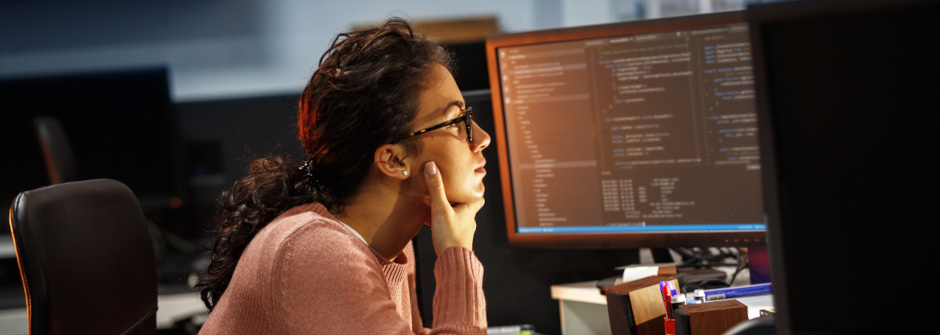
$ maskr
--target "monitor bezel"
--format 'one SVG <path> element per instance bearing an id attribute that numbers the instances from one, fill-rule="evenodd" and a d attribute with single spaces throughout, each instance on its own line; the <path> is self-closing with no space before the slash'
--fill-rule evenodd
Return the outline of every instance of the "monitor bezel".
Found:
<path id="1" fill-rule="evenodd" d="M 735 24 L 747 24 L 747 18 L 743 10 L 658 19 L 634 21 L 599 25 L 562 28 L 487 36 L 486 42 L 487 63 L 493 107 L 495 131 L 495 144 L 499 159 L 499 166 L 508 241 L 512 247 L 554 249 L 604 249 L 718 246 L 764 246 L 767 231 L 701 232 L 669 232 L 639 233 L 521 234 L 517 232 L 515 210 L 507 145 L 507 138 L 498 68 L 497 49 L 507 47 L 636 34 Z"/>

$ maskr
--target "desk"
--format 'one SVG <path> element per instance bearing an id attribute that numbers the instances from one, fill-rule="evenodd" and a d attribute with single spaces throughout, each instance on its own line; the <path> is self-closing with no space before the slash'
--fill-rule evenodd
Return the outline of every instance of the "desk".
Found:
<path id="1" fill-rule="evenodd" d="M 612 333 L 609 320 L 606 297 L 600 294 L 595 281 L 588 281 L 551 286 L 551 294 L 553 299 L 559 300 L 559 306 L 562 334 L 585 334 L 608 335 Z"/>
<path id="2" fill-rule="evenodd" d="M 578 334 L 607 335 L 611 334 L 606 297 L 600 294 L 595 281 L 585 281 L 551 286 L 551 295 L 553 299 L 559 300 L 559 306 L 562 334 Z M 748 317 L 752 319 L 759 316 L 759 311 L 773 306 L 773 300 L 772 295 L 751 296 L 736 299 L 748 307 Z M 742 272 L 735 281 L 734 286 L 746 285 L 749 281 L 749 277 Z"/>
<path id="3" fill-rule="evenodd" d="M 0 234 L 0 259 L 11 259 L 16 258 L 15 247 L 12 237 L 12 235 Z"/>
<path id="4" fill-rule="evenodd" d="M 157 329 L 171 328 L 175 322 L 192 317 L 200 318 L 207 317 L 208 313 L 200 297 L 198 292 L 185 292 L 187 293 L 162 294 L 158 296 Z M 11 308 L 7 309 L 0 309 L 0 335 L 21 334 L 26 334 L 28 327 L 28 318 L 26 308 Z M 0 234 L 0 259 L 15 259 L 16 257 L 12 235 Z M 204 320 L 194 320 L 200 323 Z"/>
<path id="5" fill-rule="evenodd" d="M 189 318 L 203 318 L 199 320 L 194 320 L 199 324 L 204 323 L 204 318 L 208 316 L 208 312 L 197 292 L 189 292 L 185 293 L 158 295 L 158 310 L 156 316 L 157 329 L 165 329 L 170 328 L 178 321 Z M 13 309 L 0 309 L 0 335 L 28 334 L 28 318 L 26 308 L 15 308 Z"/>

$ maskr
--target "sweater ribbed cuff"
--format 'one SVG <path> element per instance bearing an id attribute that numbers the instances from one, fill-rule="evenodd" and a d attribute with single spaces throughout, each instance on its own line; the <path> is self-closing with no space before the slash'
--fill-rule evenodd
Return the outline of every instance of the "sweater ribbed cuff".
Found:
<path id="1" fill-rule="evenodd" d="M 438 255 L 434 271 L 437 285 L 433 303 L 434 328 L 447 325 L 454 326 L 458 325 L 478 329 L 486 329 L 485 300 L 482 287 L 483 267 L 472 251 L 462 247 L 452 247 L 445 250 Z"/>

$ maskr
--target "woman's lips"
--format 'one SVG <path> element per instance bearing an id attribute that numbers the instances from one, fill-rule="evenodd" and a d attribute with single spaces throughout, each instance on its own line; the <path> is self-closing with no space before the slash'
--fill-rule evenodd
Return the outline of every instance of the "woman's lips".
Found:
<path id="1" fill-rule="evenodd" d="M 484 161 L 478 165 L 475 169 L 474 172 L 480 174 L 486 174 L 486 171 L 484 167 L 486 163 L 486 161 Z"/>

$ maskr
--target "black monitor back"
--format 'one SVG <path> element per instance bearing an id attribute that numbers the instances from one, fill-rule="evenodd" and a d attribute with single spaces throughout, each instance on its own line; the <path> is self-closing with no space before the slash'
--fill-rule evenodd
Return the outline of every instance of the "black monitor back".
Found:
<path id="1" fill-rule="evenodd" d="M 4 180 L 0 189 L 0 198 L 7 207 L 18 192 L 46 185 L 49 181 L 31 120 L 37 116 L 50 116 L 60 120 L 75 156 L 78 179 L 109 178 L 120 180 L 129 186 L 141 200 L 143 207 L 168 207 L 170 198 L 182 193 L 182 179 L 181 143 L 178 124 L 170 100 L 167 72 L 164 68 L 146 68 L 1 79 L 0 84 L 0 109 L 4 116 L 0 137 L 4 158 L 3 170 Z"/>
<path id="2" fill-rule="evenodd" d="M 750 7 L 749 14 L 754 48 L 768 239 L 775 299 L 777 329 L 780 334 L 830 334 L 901 333 L 899 329 L 918 325 L 928 326 L 924 307 L 914 304 L 930 285 L 912 278 L 923 278 L 931 252 L 927 249 L 933 237 L 925 232 L 938 221 L 932 210 L 934 203 L 933 174 L 927 160 L 936 155 L 933 116 L 940 108 L 936 100 L 939 75 L 936 20 L 940 15 L 940 3 L 933 1 L 777 2 Z"/>

